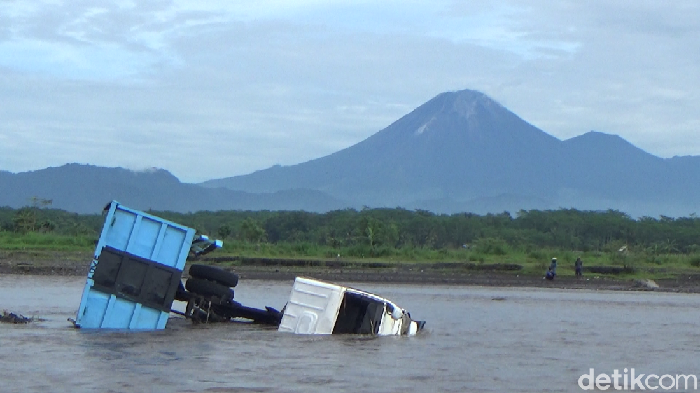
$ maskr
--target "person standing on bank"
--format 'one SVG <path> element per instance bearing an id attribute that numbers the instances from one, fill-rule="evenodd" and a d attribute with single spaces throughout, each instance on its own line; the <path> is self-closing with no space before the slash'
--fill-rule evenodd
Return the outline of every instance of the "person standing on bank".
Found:
<path id="1" fill-rule="evenodd" d="M 552 260 L 549 267 L 545 277 L 546 279 L 553 280 L 556 275 L 557 262 L 557 258 L 552 258 Z"/>
<path id="2" fill-rule="evenodd" d="M 556 274 L 557 262 L 557 258 L 552 258 L 552 260 L 550 264 L 550 269 L 555 276 Z"/>
<path id="3" fill-rule="evenodd" d="M 580 277 L 582 277 L 582 261 L 580 257 L 579 256 L 575 262 L 575 274 L 577 278 Z"/>

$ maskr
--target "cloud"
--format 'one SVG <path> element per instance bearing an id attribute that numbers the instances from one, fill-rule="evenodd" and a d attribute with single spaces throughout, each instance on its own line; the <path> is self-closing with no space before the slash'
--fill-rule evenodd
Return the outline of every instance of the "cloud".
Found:
<path id="1" fill-rule="evenodd" d="M 109 166 L 164 167 L 187 182 L 247 173 L 276 164 L 293 164 L 326 155 L 361 141 L 441 92 L 466 88 L 481 90 L 529 122 L 564 140 L 592 129 L 618 134 L 641 148 L 661 156 L 700 154 L 700 140 L 696 139 L 700 83 L 696 70 L 700 55 L 696 50 L 700 29 L 695 2 L 609 1 L 593 4 L 571 1 L 487 2 L 436 1 L 428 2 L 313 1 L 203 2 L 168 1 L 121 3 L 82 1 L 65 2 L 2 2 L 0 19 L 0 169 L 19 171 L 76 161 Z"/>

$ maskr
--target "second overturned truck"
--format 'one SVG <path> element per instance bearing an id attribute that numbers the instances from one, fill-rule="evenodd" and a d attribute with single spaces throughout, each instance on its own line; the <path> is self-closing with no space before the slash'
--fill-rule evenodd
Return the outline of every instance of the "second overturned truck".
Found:
<path id="1" fill-rule="evenodd" d="M 335 284 L 307 278 L 297 277 L 294 283 L 290 298 L 284 310 L 283 317 L 279 326 L 279 331 L 301 334 L 356 334 L 379 335 L 414 335 L 424 327 L 425 321 L 414 321 L 408 312 L 389 300 L 367 292 Z"/>
<path id="2" fill-rule="evenodd" d="M 190 269 L 191 278 L 186 281 L 186 291 L 179 290 L 176 299 L 187 302 L 186 312 L 181 315 L 200 323 L 222 322 L 243 319 L 259 324 L 276 326 L 280 332 L 286 332 L 298 334 L 352 334 L 375 335 L 414 335 L 424 327 L 425 321 L 414 321 L 408 312 L 389 300 L 371 293 L 340 285 L 309 278 L 297 277 L 294 282 L 290 297 L 281 312 L 271 307 L 260 309 L 247 307 L 233 300 L 233 291 L 220 283 L 230 278 L 235 273 L 204 265 L 193 265 Z"/>

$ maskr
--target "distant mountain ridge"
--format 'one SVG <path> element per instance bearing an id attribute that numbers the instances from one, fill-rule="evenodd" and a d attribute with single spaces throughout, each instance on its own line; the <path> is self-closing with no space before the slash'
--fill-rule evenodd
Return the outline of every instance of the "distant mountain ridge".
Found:
<path id="1" fill-rule="evenodd" d="M 99 213 L 109 201 L 116 200 L 130 207 L 145 210 L 149 209 L 188 212 L 207 210 L 291 210 L 324 211 L 342 208 L 347 204 L 314 190 L 286 190 L 265 194 L 255 194 L 224 189 L 207 189 L 194 184 L 182 183 L 168 171 L 160 169 L 149 171 L 133 171 L 121 168 L 109 168 L 78 164 L 67 164 L 60 167 L 55 167 L 9 175 L 0 173 L 0 190 L 10 190 L 0 192 L 0 206 L 9 206 L 15 208 L 29 205 L 32 197 L 52 200 L 51 207 L 78 213 Z"/>
<path id="2" fill-rule="evenodd" d="M 480 214 L 535 209 L 575 208 L 585 210 L 617 209 L 633 216 L 684 216 L 700 211 L 700 156 L 659 158 L 640 149 L 618 136 L 594 131 L 563 141 L 528 123 L 483 93 L 470 90 L 441 93 L 365 140 L 327 156 L 290 166 L 275 166 L 245 175 L 207 181 L 198 185 L 182 183 L 166 170 L 131 171 L 120 168 L 105 168 L 75 164 L 16 174 L 0 170 L 0 206 L 20 207 L 27 204 L 31 197 L 53 199 L 53 207 L 82 213 L 99 211 L 112 198 L 136 208 L 186 212 L 200 210 L 303 210 L 320 212 L 349 207 L 398 207 L 429 210 L 438 213 L 472 212 Z"/>
<path id="3" fill-rule="evenodd" d="M 562 141 L 531 125 L 482 93 L 470 90 L 440 94 L 382 130 L 357 144 L 327 156 L 292 166 L 277 166 L 246 175 L 203 182 L 203 186 L 255 192 L 272 192 L 296 185 L 325 192 L 332 196 L 342 197 L 355 205 L 420 208 L 442 213 L 469 211 L 480 213 L 510 210 L 515 206 L 525 209 L 572 207 L 590 209 L 618 209 L 634 215 L 687 215 L 700 209 L 700 183 L 690 184 L 683 179 L 697 179 L 700 174 L 700 159 L 696 157 L 662 159 L 639 149 L 618 136 L 592 131 L 577 137 Z"/>

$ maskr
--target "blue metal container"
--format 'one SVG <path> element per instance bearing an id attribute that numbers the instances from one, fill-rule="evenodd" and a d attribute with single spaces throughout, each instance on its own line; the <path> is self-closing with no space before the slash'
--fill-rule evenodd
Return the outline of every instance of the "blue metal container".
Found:
<path id="1" fill-rule="evenodd" d="M 113 200 L 105 209 L 105 222 L 98 242 L 82 296 L 81 303 L 74 323 L 76 327 L 91 328 L 150 330 L 165 328 L 174 297 L 181 279 L 181 275 L 195 235 L 195 230 L 140 211 L 130 209 Z"/>

